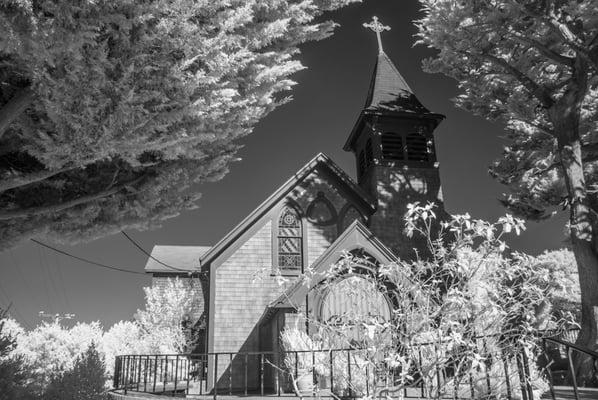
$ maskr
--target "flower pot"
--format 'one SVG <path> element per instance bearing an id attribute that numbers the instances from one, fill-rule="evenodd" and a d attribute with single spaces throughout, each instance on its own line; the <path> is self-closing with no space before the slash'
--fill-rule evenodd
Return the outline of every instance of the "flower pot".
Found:
<path id="1" fill-rule="evenodd" d="M 314 387 L 313 380 L 313 375 L 311 371 L 303 370 L 298 370 L 298 376 L 296 380 L 296 384 L 300 395 L 312 395 Z"/>

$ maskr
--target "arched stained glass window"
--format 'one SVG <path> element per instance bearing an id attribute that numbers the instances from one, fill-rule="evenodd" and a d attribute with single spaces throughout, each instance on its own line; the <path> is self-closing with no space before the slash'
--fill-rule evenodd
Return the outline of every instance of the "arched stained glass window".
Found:
<path id="1" fill-rule="evenodd" d="M 282 270 L 300 270 L 302 265 L 302 226 L 300 217 L 292 207 L 286 206 L 281 213 L 278 222 L 278 267 Z"/>

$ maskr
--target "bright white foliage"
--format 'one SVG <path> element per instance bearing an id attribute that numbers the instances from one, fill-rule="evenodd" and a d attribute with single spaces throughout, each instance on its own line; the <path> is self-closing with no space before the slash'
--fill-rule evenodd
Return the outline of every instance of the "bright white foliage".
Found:
<path id="1" fill-rule="evenodd" d="M 436 55 L 423 63 L 428 72 L 442 73 L 458 81 L 459 93 L 455 101 L 460 108 L 505 125 L 508 143 L 504 148 L 503 156 L 491 168 L 492 175 L 511 189 L 503 202 L 513 210 L 529 218 L 539 219 L 549 217 L 557 205 L 563 205 L 566 197 L 584 196 L 583 191 L 598 185 L 598 57 L 598 9 L 595 0 L 565 0 L 561 1 L 481 0 L 421 0 L 425 17 L 418 21 L 420 43 L 439 51 Z M 575 188 L 576 193 L 568 193 L 560 161 L 580 164 L 584 171 L 586 188 Z M 561 148 L 571 146 L 582 144 L 581 160 L 567 161 L 569 156 L 563 156 Z"/>
<path id="2" fill-rule="evenodd" d="M 140 327 L 142 340 L 145 352 L 150 354 L 157 353 L 167 354 L 184 352 L 187 339 L 182 328 L 183 322 L 186 317 L 190 317 L 199 292 L 193 289 L 193 285 L 200 285 L 199 281 L 188 284 L 179 278 L 167 280 L 165 286 L 153 286 L 144 288 L 145 298 L 145 309 L 137 311 L 136 320 Z"/>
<path id="3" fill-rule="evenodd" d="M 27 364 L 31 367 L 34 374 L 39 378 L 42 385 L 47 384 L 52 378 L 72 369 L 77 356 L 86 351 L 92 342 L 97 344 L 101 343 L 103 332 L 99 322 L 85 323 L 78 323 L 69 329 L 56 320 L 52 322 L 44 322 L 33 330 L 28 332 L 22 332 L 16 336 L 17 346 L 13 353 L 23 356 Z"/>

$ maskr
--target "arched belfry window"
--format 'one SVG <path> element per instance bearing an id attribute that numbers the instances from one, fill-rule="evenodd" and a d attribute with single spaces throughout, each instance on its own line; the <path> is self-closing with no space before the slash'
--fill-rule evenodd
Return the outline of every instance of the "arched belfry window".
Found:
<path id="1" fill-rule="evenodd" d="M 424 162 L 429 160 L 428 155 L 428 140 L 422 135 L 415 133 L 413 133 L 406 136 L 407 159 L 410 161 L 419 161 Z"/>
<path id="2" fill-rule="evenodd" d="M 388 160 L 397 161 L 404 160 L 404 152 L 403 137 L 397 133 L 391 132 L 386 132 L 381 135 L 382 150 L 383 158 Z"/>
<path id="3" fill-rule="evenodd" d="M 303 260 L 302 247 L 302 226 L 301 219 L 296 211 L 291 206 L 285 206 L 281 212 L 278 221 L 278 266 L 280 270 L 301 270 Z"/>

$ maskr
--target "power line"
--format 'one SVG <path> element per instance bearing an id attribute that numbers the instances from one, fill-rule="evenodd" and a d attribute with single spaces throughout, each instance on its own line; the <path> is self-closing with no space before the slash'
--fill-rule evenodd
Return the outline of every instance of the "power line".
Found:
<path id="1" fill-rule="evenodd" d="M 42 304 L 38 296 L 37 290 L 32 289 L 33 286 L 23 273 L 19 263 L 12 250 L 13 249 L 9 249 L 9 253 L 12 259 L 12 263 L 9 263 L 19 276 L 21 280 L 26 288 L 30 297 L 35 297 L 35 301 L 40 304 Z"/>
<path id="2" fill-rule="evenodd" d="M 53 306 L 53 303 L 51 299 L 49 287 L 47 280 L 47 270 L 44 264 L 43 265 L 42 250 L 39 246 L 37 249 L 38 250 L 40 269 L 41 267 L 41 273 L 43 274 L 42 281 L 43 286 L 46 294 L 47 303 L 46 306 L 49 307 L 50 311 L 54 314 L 55 310 Z"/>
<path id="3" fill-rule="evenodd" d="M 20 319 L 22 323 L 27 329 L 32 330 L 32 327 L 19 311 L 4 290 L 0 284 L 0 292 L 6 299 L 6 304 L 8 304 L 5 310 L 9 313 L 13 313 L 9 310 L 14 310 L 14 312 L 18 319 Z"/>
<path id="4" fill-rule="evenodd" d="M 54 253 L 54 258 L 56 269 L 57 267 L 59 281 L 62 289 L 62 293 L 68 310 L 71 314 L 73 311 L 73 309 L 67 295 L 65 282 L 61 269 L 62 271 L 62 266 L 61 266 L 56 253 Z"/>
<path id="5" fill-rule="evenodd" d="M 165 263 L 154 257 L 148 252 L 144 249 L 134 240 L 127 234 L 123 231 L 121 229 L 121 233 L 132 243 L 143 253 L 153 260 L 166 267 L 174 270 L 183 272 L 188 273 L 192 273 L 193 271 L 191 270 L 178 268 Z"/>
<path id="6" fill-rule="evenodd" d="M 55 295 L 56 305 L 58 306 L 60 301 L 61 301 L 59 292 L 58 287 L 54 278 L 54 272 L 52 266 L 48 257 L 47 258 L 46 248 L 40 251 L 43 255 L 44 265 L 46 269 L 46 274 L 48 277 L 53 291 Z M 63 307 L 57 307 L 57 312 Z"/>
<path id="7" fill-rule="evenodd" d="M 133 274 L 140 275 L 146 275 L 145 273 L 108 265 L 97 262 L 71 254 L 66 252 L 34 239 L 29 239 L 39 245 L 47 248 L 64 255 L 92 265 L 111 270 Z"/>

